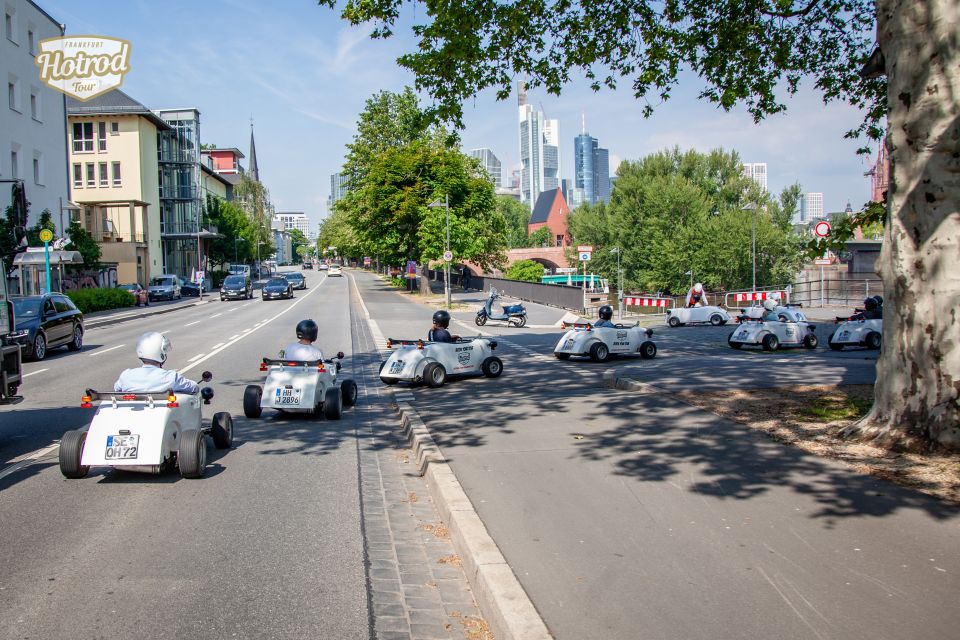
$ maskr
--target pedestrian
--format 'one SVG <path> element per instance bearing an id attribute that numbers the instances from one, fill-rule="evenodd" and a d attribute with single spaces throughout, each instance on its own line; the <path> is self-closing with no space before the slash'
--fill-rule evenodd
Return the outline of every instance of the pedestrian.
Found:
<path id="1" fill-rule="evenodd" d="M 465 290 L 469 289 L 471 276 L 470 269 L 465 265 L 463 265 L 461 273 L 461 278 L 462 288 Z"/>

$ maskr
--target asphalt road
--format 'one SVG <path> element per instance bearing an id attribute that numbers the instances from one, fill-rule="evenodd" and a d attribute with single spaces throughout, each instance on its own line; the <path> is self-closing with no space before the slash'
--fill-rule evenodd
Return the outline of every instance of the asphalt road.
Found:
<path id="1" fill-rule="evenodd" d="M 807 454 L 660 393 L 638 394 L 603 387 L 600 374 L 613 366 L 627 366 L 630 377 L 654 382 L 658 388 L 698 389 L 873 381 L 876 354 L 868 351 L 791 350 L 772 353 L 732 350 L 725 343 L 731 327 L 656 328 L 659 354 L 654 361 L 619 360 L 606 364 L 557 360 L 551 355 L 561 330 L 486 325 L 482 333 L 499 335 L 504 372 L 501 378 L 452 381 L 440 389 L 413 387 L 414 403 L 491 534 L 554 635 L 563 640 L 780 638 L 799 639 L 957 638 L 960 621 L 956 600 L 960 577 L 960 511 L 924 495 L 852 471 L 842 465 Z M 391 292 L 370 277 L 360 276 L 368 309 L 384 337 L 408 338 L 426 335 L 431 310 Z M 475 335 L 474 310 L 454 312 L 456 334 Z M 529 304 L 541 322 L 556 321 L 563 313 Z M 832 326 L 824 323 L 817 330 L 823 346 Z"/>
<path id="2" fill-rule="evenodd" d="M 112 637 L 295 637 L 368 638 L 370 631 L 359 505 L 356 422 L 349 411 L 341 422 L 266 419 L 246 422 L 241 412 L 244 385 L 260 381 L 259 357 L 273 354 L 293 339 L 293 328 L 300 317 L 313 316 L 324 327 L 319 342 L 326 354 L 351 350 L 350 327 L 341 317 L 348 301 L 347 282 L 314 277 L 293 301 L 214 302 L 133 322 L 88 331 L 81 353 L 58 352 L 43 362 L 28 364 L 23 392 L 28 400 L 2 414 L 0 458 L 8 462 L 49 443 L 67 429 L 85 426 L 93 412 L 78 408 L 83 388 L 109 389 L 121 369 L 138 364 L 134 354 L 135 339 L 145 330 L 164 331 L 174 345 L 168 364 L 196 380 L 203 369 L 213 371 L 216 396 L 204 417 L 225 409 L 236 417 L 236 447 L 223 453 L 210 447 L 211 465 L 204 480 L 182 481 L 176 473 L 154 477 L 93 468 L 91 477 L 77 481 L 65 480 L 51 457 L 0 480 L 0 586 L 0 637 L 21 638 Z"/>

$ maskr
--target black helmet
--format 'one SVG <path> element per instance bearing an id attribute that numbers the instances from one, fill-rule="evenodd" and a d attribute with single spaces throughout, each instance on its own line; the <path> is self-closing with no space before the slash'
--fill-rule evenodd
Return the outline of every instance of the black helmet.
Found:
<path id="1" fill-rule="evenodd" d="M 883 300 L 882 296 L 878 295 L 874 296 L 873 297 L 879 307 L 883 305 Z"/>
<path id="2" fill-rule="evenodd" d="M 312 342 L 317 340 L 319 331 L 319 327 L 315 321 L 311 319 L 306 319 L 299 322 L 296 328 L 296 335 L 298 339 L 306 339 Z"/>
<path id="3" fill-rule="evenodd" d="M 613 316 L 613 308 L 609 305 L 604 305 L 599 308 L 598 315 L 601 320 L 611 320 Z"/>
<path id="4" fill-rule="evenodd" d="M 450 319 L 450 315 L 447 311 L 443 310 L 439 310 L 434 313 L 432 318 L 434 323 L 441 327 L 445 328 L 449 328 Z"/>
<path id="5" fill-rule="evenodd" d="M 869 297 L 864 300 L 864 306 L 866 310 L 875 310 L 879 306 L 875 298 Z"/>

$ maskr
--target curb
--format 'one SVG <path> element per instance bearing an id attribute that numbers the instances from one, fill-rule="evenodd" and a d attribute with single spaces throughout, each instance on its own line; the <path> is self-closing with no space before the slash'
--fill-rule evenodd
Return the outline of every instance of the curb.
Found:
<path id="1" fill-rule="evenodd" d="M 118 317 L 112 317 L 108 316 L 103 318 L 95 317 L 84 321 L 84 329 L 90 329 L 117 324 L 131 320 L 135 320 L 194 307 L 203 304 L 211 303 L 211 300 L 204 300 L 189 304 L 166 307 L 153 311 L 144 311 L 136 312 Z"/>
<path id="2" fill-rule="evenodd" d="M 610 388 L 627 391 L 632 391 L 644 394 L 648 394 L 669 393 L 669 392 L 652 384 L 642 382 L 625 377 L 619 375 L 622 369 L 611 369 L 603 373 L 602 378 L 604 385 Z"/>
<path id="3" fill-rule="evenodd" d="M 430 434 L 428 428 L 410 404 L 400 401 L 397 406 L 404 432 L 413 451 L 418 473 L 425 478 L 441 517 L 448 527 L 451 538 L 477 602 L 494 636 L 499 640 L 551 640 L 553 637 L 486 528 Z"/>

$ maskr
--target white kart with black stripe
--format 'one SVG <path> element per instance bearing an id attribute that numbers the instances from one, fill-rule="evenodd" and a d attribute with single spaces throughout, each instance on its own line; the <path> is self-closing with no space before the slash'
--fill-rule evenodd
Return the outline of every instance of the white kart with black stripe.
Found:
<path id="1" fill-rule="evenodd" d="M 432 387 L 440 387 L 451 377 L 482 375 L 489 378 L 499 377 L 503 370 L 503 362 L 493 354 L 498 344 L 492 338 L 479 337 L 473 338 L 463 338 L 450 343 L 418 340 L 389 339 L 386 346 L 392 351 L 387 360 L 380 365 L 379 375 L 382 382 L 388 385 L 404 382 L 415 384 L 424 383 Z"/>
<path id="2" fill-rule="evenodd" d="M 665 321 L 667 325 L 674 328 L 690 324 L 703 324 L 708 323 L 714 326 L 722 326 L 732 319 L 725 309 L 715 306 L 701 306 L 699 307 L 690 307 L 672 308 L 667 310 Z"/>
<path id="3" fill-rule="evenodd" d="M 879 350 L 882 345 L 882 319 L 849 319 L 844 321 L 838 318 L 838 326 L 834 333 L 828 338 L 828 345 L 832 350 L 839 351 L 847 347 L 863 347 L 873 350 Z"/>
<path id="4" fill-rule="evenodd" d="M 596 362 L 603 362 L 613 356 L 624 355 L 638 355 L 646 360 L 656 357 L 657 348 L 652 340 L 653 330 L 649 328 L 645 329 L 636 324 L 632 325 L 617 324 L 613 327 L 598 327 L 588 323 L 574 323 L 559 340 L 554 350 L 554 354 L 557 359 L 566 360 L 573 356 L 585 356 Z"/>
<path id="5" fill-rule="evenodd" d="M 89 428 L 65 432 L 59 450 L 59 466 L 64 477 L 75 479 L 86 476 L 91 466 L 106 466 L 124 470 L 157 474 L 176 466 L 183 478 L 199 478 L 205 474 L 207 457 L 206 435 L 210 435 L 217 449 L 227 449 L 232 446 L 234 434 L 232 416 L 226 412 L 216 412 L 208 425 L 202 421 L 201 406 L 209 403 L 214 391 L 209 387 L 203 387 L 198 394 L 103 392 L 88 389 L 83 397 L 81 407 L 93 409 L 95 402 L 99 402 Z M 204 383 L 212 379 L 208 371 L 203 374 Z"/>
<path id="6" fill-rule="evenodd" d="M 815 333 L 815 325 L 805 321 L 791 322 L 769 321 L 742 319 L 740 325 L 728 337 L 728 345 L 736 350 L 746 346 L 759 346 L 765 351 L 775 351 L 781 348 L 794 348 L 801 347 L 814 350 L 818 344 L 818 339 Z"/>
<path id="7" fill-rule="evenodd" d="M 338 420 L 342 417 L 343 408 L 356 405 L 358 393 L 357 385 L 353 380 L 345 379 L 338 383 L 337 379 L 344 354 L 340 351 L 335 358 L 309 361 L 263 358 L 260 369 L 267 374 L 263 385 L 248 385 L 245 390 L 243 403 L 245 416 L 252 419 L 261 417 L 263 409 L 274 409 L 282 413 L 321 415 L 327 419 Z"/>

